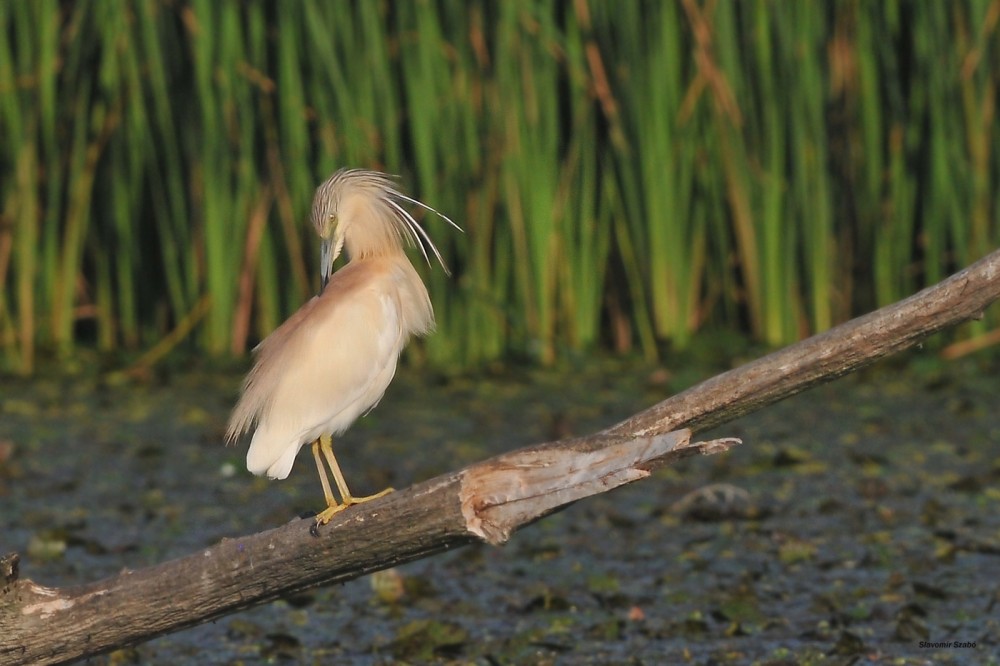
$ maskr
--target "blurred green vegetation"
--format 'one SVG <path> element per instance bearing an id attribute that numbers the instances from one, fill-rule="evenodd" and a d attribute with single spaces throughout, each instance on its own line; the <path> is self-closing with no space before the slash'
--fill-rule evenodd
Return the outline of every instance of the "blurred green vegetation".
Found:
<path id="1" fill-rule="evenodd" d="M 1000 0 L 941 2 L 626 1 L 493 1 L 224 2 L 213 0 L 0 0 L 0 346 L 4 367 L 30 373 L 39 354 L 69 354 L 81 343 L 103 350 L 146 349 L 179 329 L 205 354 L 242 354 L 317 289 L 316 244 L 305 221 L 314 187 L 339 166 L 366 166 L 401 174 L 403 189 L 456 219 L 464 237 L 425 217 L 456 277 L 422 267 L 437 310 L 439 332 L 412 350 L 421 360 L 447 367 L 467 366 L 511 354 L 547 363 L 570 351 L 607 347 L 655 356 L 667 345 L 681 349 L 704 327 L 737 329 L 769 345 L 784 344 L 911 293 L 985 254 L 1000 241 L 1000 165 L 995 118 L 1000 52 Z M 977 330 L 997 326 L 995 310 Z"/>

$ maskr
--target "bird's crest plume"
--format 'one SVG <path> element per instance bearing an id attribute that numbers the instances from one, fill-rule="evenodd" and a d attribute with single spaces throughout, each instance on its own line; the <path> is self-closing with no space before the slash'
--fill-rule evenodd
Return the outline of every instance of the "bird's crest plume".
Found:
<path id="1" fill-rule="evenodd" d="M 431 265 L 428 249 L 448 274 L 448 268 L 441 254 L 429 235 L 401 203 L 408 203 L 435 214 L 456 229 L 463 230 L 447 216 L 428 205 L 399 191 L 392 177 L 379 172 L 362 169 L 340 169 L 317 188 L 312 208 L 311 221 L 318 234 L 334 246 L 324 254 L 324 277 L 328 277 L 333 263 L 343 246 L 345 238 L 330 239 L 328 226 L 338 215 L 341 206 L 350 196 L 362 194 L 372 197 L 374 201 L 372 208 L 398 238 L 405 239 L 409 245 L 418 247 L 426 262 Z"/>

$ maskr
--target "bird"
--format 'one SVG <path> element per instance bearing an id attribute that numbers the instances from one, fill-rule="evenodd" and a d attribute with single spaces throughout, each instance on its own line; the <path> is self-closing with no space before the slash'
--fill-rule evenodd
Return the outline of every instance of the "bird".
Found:
<path id="1" fill-rule="evenodd" d="M 375 499 L 392 491 L 392 487 L 367 497 L 352 496 L 333 451 L 333 438 L 342 435 L 355 420 L 376 407 L 395 374 L 398 358 L 411 336 L 424 336 L 434 329 L 434 313 L 427 289 L 407 256 L 404 245 L 417 246 L 430 266 L 429 249 L 447 274 L 448 269 L 436 245 L 407 209 L 410 205 L 433 213 L 461 232 L 461 228 L 447 216 L 398 190 L 392 176 L 372 170 L 348 168 L 336 171 L 316 189 L 309 218 L 320 239 L 320 291 L 260 343 L 227 426 L 226 439 L 231 444 L 252 430 L 246 461 L 249 472 L 275 479 L 287 479 L 299 450 L 309 443 L 320 478 L 327 507 L 318 513 L 312 530 L 329 522 L 334 515 L 355 504 Z M 334 497 L 324 463 L 329 468 L 341 499 Z M 343 251 L 349 261 L 334 272 L 333 265 Z"/>

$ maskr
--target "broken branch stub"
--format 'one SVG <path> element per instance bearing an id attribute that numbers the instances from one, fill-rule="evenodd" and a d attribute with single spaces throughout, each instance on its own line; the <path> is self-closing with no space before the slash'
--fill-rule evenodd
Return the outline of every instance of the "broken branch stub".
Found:
<path id="1" fill-rule="evenodd" d="M 556 446 L 545 446 L 505 454 L 471 467 L 461 473 L 460 497 L 462 514 L 471 534 L 493 545 L 505 543 L 514 530 L 577 500 L 647 477 L 651 466 L 673 452 L 716 454 L 740 442 L 736 438 L 694 444 L 690 442 L 690 430 L 685 429 L 647 437 L 612 438 L 608 437 L 571 440 Z"/>

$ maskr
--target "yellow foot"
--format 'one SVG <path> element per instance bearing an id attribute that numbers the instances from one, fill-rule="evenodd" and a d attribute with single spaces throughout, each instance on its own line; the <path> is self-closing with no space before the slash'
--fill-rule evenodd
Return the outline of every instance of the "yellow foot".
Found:
<path id="1" fill-rule="evenodd" d="M 334 504 L 317 514 L 315 522 L 316 526 L 327 524 L 332 518 L 336 514 L 348 508 L 349 504 Z"/>
<path id="2" fill-rule="evenodd" d="M 378 493 L 368 496 L 359 497 L 349 496 L 345 497 L 343 504 L 334 503 L 318 514 L 317 514 L 313 529 L 314 530 L 320 526 L 329 523 L 333 516 L 337 514 L 351 506 L 380 498 L 394 491 L 394 489 L 390 487 Z"/>

